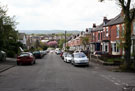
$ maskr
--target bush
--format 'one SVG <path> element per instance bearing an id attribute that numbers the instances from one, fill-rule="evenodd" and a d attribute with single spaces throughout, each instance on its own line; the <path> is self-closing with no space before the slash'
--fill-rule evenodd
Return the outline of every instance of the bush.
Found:
<path id="1" fill-rule="evenodd" d="M 16 53 L 15 52 L 10 50 L 11 51 L 7 51 L 7 57 L 11 57 L 11 58 L 15 57 Z"/>
<path id="2" fill-rule="evenodd" d="M 130 67 L 130 68 L 127 69 L 127 68 L 126 64 L 124 64 L 120 65 L 120 69 L 123 71 L 130 72 L 135 72 L 135 64 L 133 62 Z"/>
<path id="3" fill-rule="evenodd" d="M 135 63 L 132 63 L 131 68 L 131 70 L 135 71 Z"/>
<path id="4" fill-rule="evenodd" d="M 112 55 L 106 54 L 108 55 L 103 55 L 99 56 L 99 60 L 100 59 L 104 61 L 112 61 L 110 62 L 115 61 L 122 60 L 120 55 Z"/>

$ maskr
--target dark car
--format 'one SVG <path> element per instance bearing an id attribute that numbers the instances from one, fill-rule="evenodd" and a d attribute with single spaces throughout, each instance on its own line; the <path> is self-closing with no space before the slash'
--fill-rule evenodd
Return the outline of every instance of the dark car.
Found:
<path id="1" fill-rule="evenodd" d="M 20 54 L 17 58 L 17 65 L 23 64 L 26 63 L 35 64 L 36 62 L 35 58 L 32 53 L 28 52 L 24 52 Z"/>
<path id="2" fill-rule="evenodd" d="M 36 58 L 42 58 L 43 57 L 43 53 L 40 51 L 34 51 L 33 54 L 35 57 Z"/>
<path id="3" fill-rule="evenodd" d="M 109 53 L 100 51 L 96 51 L 92 54 L 97 55 L 109 55 L 107 54 Z"/>
<path id="4" fill-rule="evenodd" d="M 6 61 L 6 52 L 2 51 L 0 51 L 0 61 Z"/>

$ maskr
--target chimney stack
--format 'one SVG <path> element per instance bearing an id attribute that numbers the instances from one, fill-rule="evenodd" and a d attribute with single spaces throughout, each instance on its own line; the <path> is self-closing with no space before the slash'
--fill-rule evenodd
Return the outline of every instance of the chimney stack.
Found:
<path id="1" fill-rule="evenodd" d="M 86 32 L 88 32 L 88 28 L 86 28 Z"/>
<path id="2" fill-rule="evenodd" d="M 105 25 L 108 21 L 107 17 L 104 17 L 103 20 L 103 21 Z"/>
<path id="3" fill-rule="evenodd" d="M 93 27 L 94 28 L 96 28 L 96 24 L 94 22 Z"/>

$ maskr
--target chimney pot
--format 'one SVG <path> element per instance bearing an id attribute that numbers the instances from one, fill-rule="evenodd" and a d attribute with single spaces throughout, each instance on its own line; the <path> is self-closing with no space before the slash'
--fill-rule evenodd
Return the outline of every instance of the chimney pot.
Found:
<path id="1" fill-rule="evenodd" d="M 96 28 L 96 24 L 94 22 L 93 27 L 94 28 Z"/>

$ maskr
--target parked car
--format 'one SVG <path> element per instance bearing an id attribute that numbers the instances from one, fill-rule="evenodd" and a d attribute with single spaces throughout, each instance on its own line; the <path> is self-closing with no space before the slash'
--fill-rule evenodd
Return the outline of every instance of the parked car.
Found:
<path id="1" fill-rule="evenodd" d="M 86 55 L 82 52 L 77 52 L 79 53 L 73 53 L 73 57 L 71 63 L 76 66 L 79 65 L 84 65 L 89 66 L 89 61 Z"/>
<path id="2" fill-rule="evenodd" d="M 108 53 L 106 52 L 99 51 L 95 51 L 93 54 L 97 56 L 97 55 L 101 56 L 99 55 L 108 55 Z"/>
<path id="3" fill-rule="evenodd" d="M 61 52 L 60 56 L 62 59 L 63 52 Z"/>
<path id="4" fill-rule="evenodd" d="M 55 53 L 58 53 L 56 52 L 60 50 L 60 48 L 56 48 L 55 51 Z"/>
<path id="5" fill-rule="evenodd" d="M 59 50 L 57 51 L 56 52 L 57 55 L 61 54 L 61 51 Z"/>
<path id="6" fill-rule="evenodd" d="M 2 51 L 0 51 L 0 61 L 6 61 L 6 52 Z"/>
<path id="7" fill-rule="evenodd" d="M 33 54 L 35 57 L 36 58 L 42 58 L 43 57 L 43 53 L 40 51 L 34 51 Z"/>
<path id="8" fill-rule="evenodd" d="M 47 54 L 48 53 L 44 50 L 39 52 L 43 55 L 41 56 L 43 56 Z"/>
<path id="9" fill-rule="evenodd" d="M 67 54 L 67 52 L 64 52 L 62 56 L 62 59 L 64 59 L 64 58 Z"/>
<path id="10" fill-rule="evenodd" d="M 25 63 L 35 64 L 36 62 L 35 58 L 32 53 L 28 52 L 24 52 L 20 54 L 17 58 L 17 65 L 19 65 Z"/>
<path id="11" fill-rule="evenodd" d="M 70 63 L 73 57 L 71 53 L 70 55 L 69 53 L 64 57 L 64 61 L 69 63 L 69 61 Z"/>

